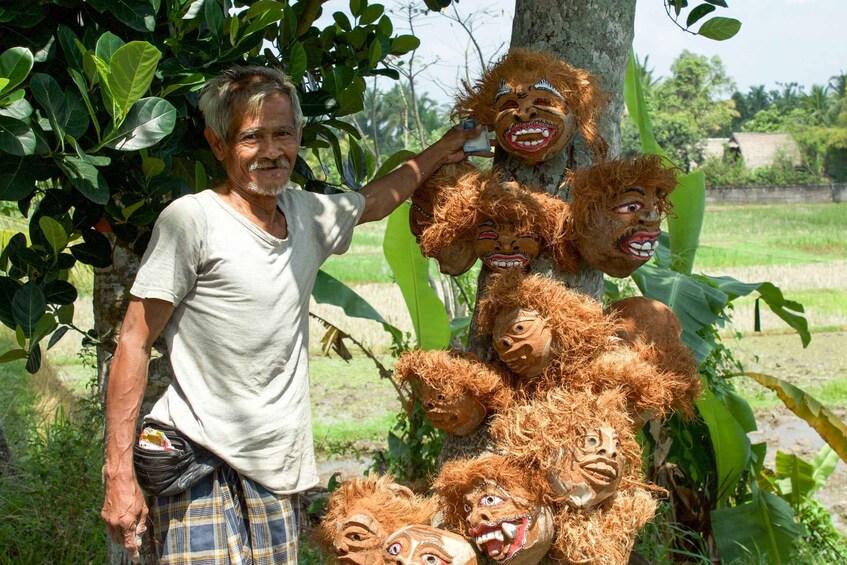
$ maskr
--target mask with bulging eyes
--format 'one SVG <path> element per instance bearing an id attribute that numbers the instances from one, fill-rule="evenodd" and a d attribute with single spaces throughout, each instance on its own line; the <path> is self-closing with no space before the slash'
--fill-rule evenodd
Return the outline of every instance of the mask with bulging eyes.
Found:
<path id="1" fill-rule="evenodd" d="M 539 562 L 551 547 L 554 535 L 553 519 L 549 508 L 542 505 L 533 505 L 525 500 L 512 497 L 507 490 L 493 482 L 483 481 L 470 492 L 464 495 L 464 505 L 465 517 L 468 527 L 468 533 L 481 551 L 498 563 L 508 563 L 516 565 L 533 565 Z"/>
<path id="2" fill-rule="evenodd" d="M 552 334 L 546 323 L 546 319 L 534 310 L 517 309 L 507 312 L 502 312 L 495 317 L 493 332 L 493 345 L 500 358 L 512 371 L 526 378 L 531 378 L 541 375 L 553 357 L 552 346 Z"/>
<path id="3" fill-rule="evenodd" d="M 623 465 L 620 442 L 616 430 L 608 426 L 586 430 L 579 443 L 567 450 L 562 449 L 549 471 L 548 478 L 551 486 L 556 493 L 565 497 L 568 504 L 575 508 L 586 510 L 595 507 L 612 496 L 616 492 L 622 477 Z"/>
<path id="4" fill-rule="evenodd" d="M 661 215 L 659 209 L 660 196 L 655 188 L 632 186 L 621 191 L 609 209 L 596 208 L 591 215 L 584 232 L 577 240 L 577 245 L 584 260 L 591 266 L 611 276 L 618 277 L 628 276 L 652 257 L 657 249 L 660 232 Z"/>
<path id="5" fill-rule="evenodd" d="M 569 110 L 561 93 L 547 80 L 542 79 L 533 84 L 513 84 L 504 80 L 497 91 L 494 102 L 496 113 L 495 130 L 498 141 L 503 149 L 517 158 L 529 164 L 537 164 L 561 152 L 572 142 L 577 130 L 577 123 L 574 116 Z"/>
<path id="6" fill-rule="evenodd" d="M 392 534 L 385 542 L 383 555 L 386 565 L 478 565 L 478 560 L 475 551 L 466 539 L 454 533 L 429 526 L 415 525 L 403 528 Z"/>

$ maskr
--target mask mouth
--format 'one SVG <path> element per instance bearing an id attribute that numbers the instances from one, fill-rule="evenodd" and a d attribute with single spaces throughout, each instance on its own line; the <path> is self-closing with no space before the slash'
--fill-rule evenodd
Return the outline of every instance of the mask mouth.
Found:
<path id="1" fill-rule="evenodd" d="M 504 518 L 494 523 L 483 523 L 476 527 L 469 530 L 469 534 L 481 551 L 499 563 L 503 563 L 508 561 L 525 548 L 526 540 L 529 529 L 530 515 L 523 515 Z"/>
<path id="2" fill-rule="evenodd" d="M 624 236 L 618 241 L 618 246 L 624 253 L 637 260 L 645 262 L 652 258 L 658 246 L 658 239 L 660 235 L 661 231 L 651 231 L 639 230 Z"/>
<path id="3" fill-rule="evenodd" d="M 526 123 L 517 123 L 508 128 L 502 135 L 505 142 L 513 149 L 524 152 L 534 152 L 546 148 L 552 141 L 558 132 L 558 128 L 548 121 L 542 120 L 536 120 Z"/>
<path id="4" fill-rule="evenodd" d="M 596 456 L 584 462 L 580 465 L 583 475 L 595 485 L 603 486 L 607 486 L 615 482 L 619 474 L 619 465 L 617 461 L 603 456 Z"/>
<path id="5" fill-rule="evenodd" d="M 499 271 L 517 267 L 524 268 L 529 265 L 531 259 L 528 255 L 521 253 L 508 254 L 496 253 L 490 253 L 482 256 L 483 263 L 493 270 Z"/>
<path id="6" fill-rule="evenodd" d="M 513 350 L 500 351 L 500 347 L 495 340 L 495 347 L 501 360 L 513 371 L 521 375 L 528 376 L 526 374 L 535 361 L 531 355 L 531 347 L 527 345 L 523 345 Z"/>

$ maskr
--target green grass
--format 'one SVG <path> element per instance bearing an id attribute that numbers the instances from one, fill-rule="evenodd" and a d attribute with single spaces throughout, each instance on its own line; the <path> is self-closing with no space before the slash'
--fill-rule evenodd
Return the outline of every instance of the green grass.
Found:
<path id="1" fill-rule="evenodd" d="M 831 410 L 842 408 L 847 408 L 847 377 L 833 377 L 832 379 L 822 383 L 818 381 L 813 382 L 809 381 L 802 382 L 792 381 L 792 383 Z M 769 410 L 784 404 L 774 392 L 749 379 L 742 377 L 737 377 L 734 381 L 739 394 L 747 400 L 754 411 Z"/>
<path id="2" fill-rule="evenodd" d="M 326 272 L 332 276 L 348 284 L 369 283 L 393 283 L 392 273 L 384 257 L 382 249 L 383 236 L 388 219 L 377 222 L 367 223 L 359 226 L 355 229 L 350 249 L 343 255 L 336 255 L 329 258 L 322 268 Z"/>
<path id="3" fill-rule="evenodd" d="M 847 258 L 847 240 L 843 236 L 847 228 L 847 215 L 842 207 L 835 203 L 818 204 L 722 206 L 709 206 L 706 211 L 696 262 L 697 269 L 706 272 L 714 269 L 763 265 L 786 265 L 821 262 Z"/>

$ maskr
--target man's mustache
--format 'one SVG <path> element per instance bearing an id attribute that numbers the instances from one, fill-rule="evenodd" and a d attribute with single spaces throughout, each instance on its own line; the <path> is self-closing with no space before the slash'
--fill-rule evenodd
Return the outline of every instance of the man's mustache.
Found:
<path id="1" fill-rule="evenodd" d="M 275 159 L 260 159 L 249 166 L 248 170 L 251 171 L 274 168 L 290 169 L 290 164 L 283 156 Z"/>

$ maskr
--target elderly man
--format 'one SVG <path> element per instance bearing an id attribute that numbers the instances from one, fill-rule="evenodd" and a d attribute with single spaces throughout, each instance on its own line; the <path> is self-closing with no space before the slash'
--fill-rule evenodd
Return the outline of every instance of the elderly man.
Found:
<path id="1" fill-rule="evenodd" d="M 209 145 L 226 167 L 226 181 L 215 188 L 175 200 L 161 214 L 136 279 L 113 362 L 106 404 L 105 501 L 101 513 L 111 536 L 137 557 L 137 535 L 145 529 L 147 510 L 135 473 L 164 487 L 150 511 L 161 563 L 211 562 L 218 563 L 297 563 L 297 523 L 291 496 L 318 484 L 313 451 L 307 369 L 308 301 L 319 268 L 329 255 L 347 251 L 355 224 L 384 219 L 441 165 L 464 160 L 463 144 L 480 130 L 451 129 L 443 138 L 393 172 L 355 192 L 325 196 L 286 187 L 300 146 L 303 118 L 294 87 L 282 72 L 264 67 L 234 67 L 206 84 L 200 99 Z M 175 378 L 145 420 L 141 441 L 136 447 L 136 427 L 152 344 L 164 330 Z M 148 461 L 158 461 L 158 467 L 144 468 Z"/>

